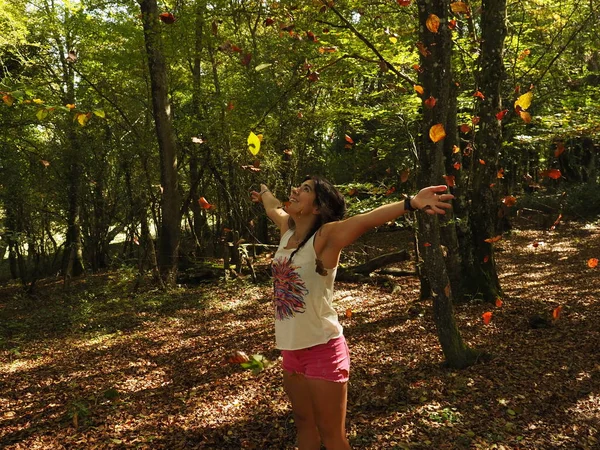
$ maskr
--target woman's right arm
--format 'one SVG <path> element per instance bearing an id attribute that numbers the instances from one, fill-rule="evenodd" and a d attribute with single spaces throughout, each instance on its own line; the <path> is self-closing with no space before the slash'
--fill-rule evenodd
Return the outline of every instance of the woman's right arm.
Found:
<path id="1" fill-rule="evenodd" d="M 267 215 L 276 225 L 282 234 L 289 230 L 288 221 L 289 215 L 280 206 L 280 202 L 271 192 L 265 184 L 261 184 L 260 188 L 260 192 L 254 191 L 251 192 L 251 198 L 254 203 L 262 203 Z"/>

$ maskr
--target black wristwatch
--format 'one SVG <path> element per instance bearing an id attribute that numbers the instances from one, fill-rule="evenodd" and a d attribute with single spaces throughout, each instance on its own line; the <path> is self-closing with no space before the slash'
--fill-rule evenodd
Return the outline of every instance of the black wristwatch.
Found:
<path id="1" fill-rule="evenodd" d="M 415 211 L 416 209 L 411 204 L 412 197 L 407 195 L 404 201 L 404 210 L 407 211 Z"/>

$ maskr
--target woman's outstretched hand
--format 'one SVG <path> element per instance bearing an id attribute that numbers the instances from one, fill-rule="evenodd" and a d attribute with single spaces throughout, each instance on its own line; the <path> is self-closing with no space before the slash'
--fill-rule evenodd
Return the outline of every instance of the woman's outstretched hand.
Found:
<path id="1" fill-rule="evenodd" d="M 422 210 L 431 215 L 436 214 L 445 214 L 445 210 L 451 208 L 449 201 L 455 197 L 451 194 L 445 193 L 447 190 L 447 185 L 439 185 L 437 186 L 431 186 L 423 189 L 414 197 L 412 199 L 411 203 L 414 208 Z"/>
<path id="2" fill-rule="evenodd" d="M 260 188 L 260 192 L 255 191 L 251 191 L 251 201 L 255 203 L 261 203 L 262 201 L 262 194 L 267 191 L 269 190 L 267 186 L 261 183 Z"/>

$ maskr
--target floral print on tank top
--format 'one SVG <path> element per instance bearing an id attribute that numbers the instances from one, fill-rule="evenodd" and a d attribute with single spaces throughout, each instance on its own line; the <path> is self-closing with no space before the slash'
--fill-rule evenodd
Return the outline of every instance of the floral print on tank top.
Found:
<path id="1" fill-rule="evenodd" d="M 274 283 L 274 296 L 273 300 L 275 309 L 275 316 L 277 320 L 285 320 L 305 311 L 306 305 L 304 297 L 308 292 L 304 282 L 296 271 L 298 267 L 291 264 L 288 257 L 275 259 L 272 265 L 272 271 Z"/>

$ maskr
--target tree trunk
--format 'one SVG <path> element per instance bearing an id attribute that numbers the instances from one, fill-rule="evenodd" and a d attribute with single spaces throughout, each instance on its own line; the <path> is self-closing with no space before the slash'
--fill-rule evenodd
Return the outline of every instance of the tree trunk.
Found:
<path id="1" fill-rule="evenodd" d="M 477 296 L 487 302 L 494 302 L 497 297 L 502 295 L 496 268 L 493 244 L 484 241 L 494 237 L 502 231 L 497 229 L 499 203 L 498 184 L 499 157 L 502 151 L 502 127 L 495 115 L 502 109 L 500 93 L 502 81 L 505 75 L 503 59 L 504 41 L 507 32 L 506 25 L 506 0 L 484 0 L 482 5 L 481 24 L 481 53 L 480 70 L 478 76 L 478 88 L 484 97 L 480 102 L 478 114 L 480 118 L 480 128 L 475 136 L 474 163 L 474 172 L 470 192 L 472 202 L 470 210 L 471 246 L 471 257 L 464 261 L 464 280 L 468 283 L 466 289 L 471 296 Z M 479 163 L 481 159 L 485 164 Z"/>
<path id="2" fill-rule="evenodd" d="M 418 179 L 420 187 L 443 183 L 444 165 L 443 139 L 435 143 L 430 137 L 430 128 L 438 124 L 446 125 L 448 121 L 450 86 L 452 81 L 451 60 L 451 42 L 450 30 L 445 26 L 449 9 L 449 0 L 418 0 L 421 46 L 421 65 L 422 71 L 419 76 L 419 80 L 425 91 L 424 98 L 431 96 L 438 100 L 433 108 L 423 107 L 423 119 L 420 145 L 418 150 L 420 167 Z M 430 285 L 433 301 L 434 317 L 442 349 L 448 365 L 454 368 L 464 368 L 473 362 L 473 353 L 463 341 L 454 319 L 451 288 L 442 251 L 438 218 L 419 211 L 418 216 L 418 239 L 426 278 Z M 425 23 L 432 13 L 441 19 L 441 24 L 437 33 L 429 30 Z"/>
<path id="3" fill-rule="evenodd" d="M 171 108 L 168 97 L 167 72 L 162 47 L 162 41 L 160 35 L 161 24 L 158 18 L 159 13 L 156 0 L 141 0 L 140 2 L 151 84 L 151 93 L 155 125 L 160 156 L 161 181 L 162 193 L 161 207 L 162 217 L 160 227 L 158 260 L 162 279 L 166 286 L 174 286 L 176 281 L 180 231 L 180 202 L 178 190 L 177 167 L 177 146 L 172 123 Z"/>

